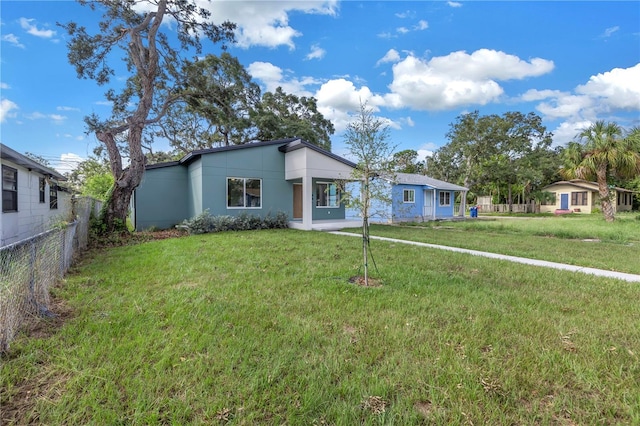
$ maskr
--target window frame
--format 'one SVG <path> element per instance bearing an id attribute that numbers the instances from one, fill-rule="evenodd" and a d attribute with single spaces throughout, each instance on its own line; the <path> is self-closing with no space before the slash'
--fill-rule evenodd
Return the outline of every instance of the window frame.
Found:
<path id="1" fill-rule="evenodd" d="M 251 209 L 253 210 L 262 209 L 263 190 L 262 179 L 263 178 L 232 177 L 226 177 L 226 209 Z M 231 206 L 230 203 L 231 199 L 230 198 L 229 183 L 233 180 L 242 181 L 242 194 L 243 206 L 239 206 L 235 205 Z M 259 183 L 260 194 L 259 197 L 259 206 L 247 206 L 247 181 L 258 181 Z"/>
<path id="2" fill-rule="evenodd" d="M 315 205 L 316 208 L 340 208 L 341 204 L 340 195 L 340 190 L 338 186 L 335 182 L 325 181 L 317 181 L 315 185 L 315 198 L 316 196 Z M 335 204 L 332 205 L 330 202 L 332 196 L 329 193 L 329 189 L 332 185 L 335 189 Z M 324 205 L 319 204 L 322 199 L 326 199 L 328 204 Z M 327 188 L 323 190 L 320 190 L 320 186 L 324 185 Z M 324 196 L 320 198 L 320 194 L 324 194 Z"/>
<path id="3" fill-rule="evenodd" d="M 545 199 L 542 200 L 540 204 L 544 206 L 555 206 L 557 203 L 557 193 L 555 192 L 550 192 L 553 196 L 553 200 L 551 201 L 549 201 Z"/>
<path id="4" fill-rule="evenodd" d="M 587 206 L 588 204 L 588 191 L 572 191 L 571 194 L 571 206 Z"/>
<path id="5" fill-rule="evenodd" d="M 2 212 L 5 213 L 18 212 L 18 170 L 12 167 L 3 164 L 1 169 L 2 171 Z M 5 199 L 5 194 L 11 194 L 11 206 L 7 206 L 9 200 Z M 5 170 L 14 176 L 10 179 L 5 180 Z M 13 188 L 5 188 L 5 183 L 12 183 Z"/>
<path id="6" fill-rule="evenodd" d="M 403 189 L 403 203 L 410 204 L 415 204 L 415 189 Z"/>
<path id="7" fill-rule="evenodd" d="M 451 193 L 448 191 L 439 191 L 439 206 L 443 207 L 447 206 L 451 206 Z M 445 199 L 445 203 L 443 203 L 443 195 Z"/>
<path id="8" fill-rule="evenodd" d="M 54 184 L 50 184 L 49 187 L 49 206 L 50 210 L 57 210 L 58 208 L 58 186 Z"/>
<path id="9" fill-rule="evenodd" d="M 44 177 L 40 177 L 39 180 L 39 203 L 43 205 L 46 201 L 46 180 Z"/>

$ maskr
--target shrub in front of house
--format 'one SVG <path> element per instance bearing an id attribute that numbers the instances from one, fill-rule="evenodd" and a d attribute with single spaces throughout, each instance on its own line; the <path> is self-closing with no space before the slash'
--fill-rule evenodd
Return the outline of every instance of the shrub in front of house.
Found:
<path id="1" fill-rule="evenodd" d="M 183 221 L 179 228 L 185 228 L 191 234 L 198 234 L 228 231 L 254 230 L 261 229 L 282 229 L 288 227 L 288 216 L 283 212 L 279 212 L 274 215 L 269 214 L 263 218 L 259 216 L 249 214 L 244 212 L 237 216 L 222 215 L 212 216 L 207 209 L 204 212 L 190 219 Z"/>

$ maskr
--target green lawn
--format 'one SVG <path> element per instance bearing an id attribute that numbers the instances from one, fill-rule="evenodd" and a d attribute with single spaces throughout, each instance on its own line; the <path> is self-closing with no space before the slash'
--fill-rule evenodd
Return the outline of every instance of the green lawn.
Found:
<path id="1" fill-rule="evenodd" d="M 53 424 L 238 424 L 351 425 L 360 424 L 639 424 L 640 415 L 640 285 L 631 283 L 533 267 L 436 250 L 374 241 L 372 247 L 384 285 L 378 288 L 361 288 L 347 281 L 359 272 L 360 240 L 323 233 L 288 230 L 271 230 L 192 236 L 106 250 L 83 259 L 54 294 L 72 314 L 59 328 L 30 338 L 18 337 L 0 365 L 1 422 Z"/>
<path id="2" fill-rule="evenodd" d="M 497 253 L 629 273 L 640 274 L 640 221 L 635 218 L 638 214 L 625 214 L 613 223 L 606 223 L 600 215 L 578 215 L 555 217 L 537 217 L 525 218 L 516 216 L 508 219 L 486 218 L 456 222 L 452 221 L 445 221 L 405 224 L 401 226 L 391 226 L 371 225 L 371 234 L 388 237 Z M 358 233 L 359 229 L 345 230 Z"/>

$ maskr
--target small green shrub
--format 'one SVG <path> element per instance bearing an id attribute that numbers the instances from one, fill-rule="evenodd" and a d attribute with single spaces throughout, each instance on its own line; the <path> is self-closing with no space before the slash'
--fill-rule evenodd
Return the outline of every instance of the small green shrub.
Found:
<path id="1" fill-rule="evenodd" d="M 198 215 L 190 219 L 183 222 L 183 225 L 187 227 L 189 234 L 201 234 L 211 232 L 213 226 L 214 218 L 212 217 L 207 209 Z"/>
<path id="2" fill-rule="evenodd" d="M 269 213 L 263 220 L 263 228 L 268 229 L 283 229 L 288 227 L 288 223 L 289 219 L 287 215 L 283 212 L 277 212 L 274 217 Z"/>
<path id="3" fill-rule="evenodd" d="M 190 219 L 184 221 L 180 226 L 186 228 L 190 234 L 198 234 L 229 231 L 235 231 L 265 229 L 278 229 L 287 228 L 288 224 L 288 216 L 283 212 L 279 212 L 274 216 L 268 215 L 264 218 L 244 212 L 235 217 L 227 215 L 211 216 L 207 209 L 204 212 Z"/>
<path id="4" fill-rule="evenodd" d="M 227 215 L 218 216 L 212 217 L 211 227 L 208 232 L 221 232 L 226 231 L 235 230 L 235 224 L 234 226 L 235 221 L 234 217 Z"/>

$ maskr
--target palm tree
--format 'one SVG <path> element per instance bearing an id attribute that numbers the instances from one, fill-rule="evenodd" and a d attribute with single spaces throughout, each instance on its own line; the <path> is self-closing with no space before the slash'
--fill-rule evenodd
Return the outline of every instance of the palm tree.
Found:
<path id="1" fill-rule="evenodd" d="M 564 165 L 560 173 L 566 178 L 578 178 L 588 180 L 596 179 L 603 213 L 606 221 L 613 222 L 615 218 L 608 181 L 610 177 L 631 178 L 640 174 L 640 128 L 634 128 L 623 138 L 623 129 L 617 124 L 613 122 L 597 121 L 578 135 L 582 143 L 574 142 L 569 143 L 563 154 Z"/>

